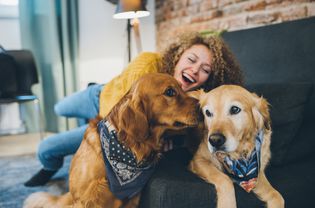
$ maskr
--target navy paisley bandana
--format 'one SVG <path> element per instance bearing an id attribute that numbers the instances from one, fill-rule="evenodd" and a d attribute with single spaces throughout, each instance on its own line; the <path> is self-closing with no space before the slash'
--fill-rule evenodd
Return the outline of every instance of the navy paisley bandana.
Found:
<path id="1" fill-rule="evenodd" d="M 258 175 L 260 167 L 260 159 L 261 145 L 263 141 L 263 133 L 261 130 L 257 135 L 255 141 L 255 147 L 251 154 L 248 158 L 241 158 L 237 160 L 233 160 L 228 156 L 224 154 L 226 153 L 217 152 L 217 156 L 223 165 L 225 169 L 225 172 L 230 176 L 233 181 L 242 187 L 245 191 L 250 192 L 256 186 L 257 182 Z"/>
<path id="2" fill-rule="evenodd" d="M 137 163 L 135 155 L 131 152 L 129 148 L 120 143 L 117 137 L 117 133 L 113 126 L 109 122 L 105 120 L 101 120 L 98 124 L 98 129 L 100 137 L 103 155 L 107 176 L 109 183 L 110 189 L 115 196 L 120 199 L 131 198 L 141 191 L 141 190 L 149 179 L 155 169 L 154 165 L 145 160 Z"/>

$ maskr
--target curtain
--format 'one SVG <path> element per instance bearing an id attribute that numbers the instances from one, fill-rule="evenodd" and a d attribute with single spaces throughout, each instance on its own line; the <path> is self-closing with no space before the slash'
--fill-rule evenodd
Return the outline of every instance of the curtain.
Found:
<path id="1" fill-rule="evenodd" d="M 40 84 L 35 93 L 39 96 L 42 103 L 44 113 L 46 122 L 46 131 L 59 132 L 69 129 L 69 121 L 59 116 L 55 115 L 54 110 L 54 104 L 64 97 L 70 94 L 78 89 L 77 81 L 78 51 L 78 4 L 77 0 L 21 0 L 19 3 L 21 38 L 22 48 L 29 49 L 32 51 L 35 57 L 39 74 Z"/>

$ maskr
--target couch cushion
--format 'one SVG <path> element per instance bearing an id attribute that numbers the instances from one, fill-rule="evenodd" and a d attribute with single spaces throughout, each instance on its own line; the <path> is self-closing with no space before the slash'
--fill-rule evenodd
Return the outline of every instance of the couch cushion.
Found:
<path id="1" fill-rule="evenodd" d="M 150 180 L 142 192 L 140 206 L 140 208 L 181 208 L 191 208 L 214 207 L 216 203 L 216 193 L 213 185 L 206 183 L 187 169 L 188 162 L 192 157 L 190 153 L 185 149 L 181 148 L 176 150 L 171 151 L 165 154 L 158 166 L 155 173 Z"/>
<path id="2" fill-rule="evenodd" d="M 282 164 L 286 164 L 290 163 L 299 162 L 304 160 L 314 155 L 315 145 L 314 132 L 313 132 L 315 125 L 315 121 L 307 121 L 304 119 L 300 129 L 296 136 L 292 141 L 292 145 L 290 145 L 282 162 Z"/>
<path id="3" fill-rule="evenodd" d="M 211 184 L 207 183 L 191 172 L 186 168 L 192 156 L 185 148 L 181 148 L 169 152 L 165 154 L 156 171 L 142 192 L 140 203 L 140 208 L 148 208 L 146 207 L 155 208 L 216 208 L 216 192 L 215 187 Z M 263 203 L 259 201 L 255 195 L 252 193 L 244 197 L 242 202 L 238 202 L 238 207 L 242 205 L 251 205 L 247 207 L 263 207 Z M 246 192 L 237 185 L 235 184 L 236 192 Z"/>
<path id="4" fill-rule="evenodd" d="M 251 84 L 246 87 L 249 90 L 257 94 L 266 98 L 270 104 L 270 110 L 273 130 L 271 146 L 272 156 L 271 163 L 274 165 L 282 165 L 284 162 L 286 154 L 293 140 L 296 136 L 301 126 L 304 117 L 304 113 L 306 103 L 307 103 L 312 92 L 312 83 L 261 83 L 259 84 Z"/>
<path id="5" fill-rule="evenodd" d="M 191 156 L 185 149 L 178 149 L 167 153 L 160 163 L 156 171 L 142 192 L 140 203 L 140 208 L 216 208 L 216 192 L 214 186 L 205 182 L 187 170 L 187 166 Z M 283 195 L 287 208 L 306 207 L 313 207 L 313 184 L 315 184 L 315 167 L 313 164 L 314 157 L 300 162 L 280 167 L 267 167 L 266 175 L 271 184 Z M 249 194 L 237 185 L 234 185 L 235 189 L 238 208 L 246 208 L 250 207 L 261 208 L 265 207 L 263 203 L 252 193 Z"/>

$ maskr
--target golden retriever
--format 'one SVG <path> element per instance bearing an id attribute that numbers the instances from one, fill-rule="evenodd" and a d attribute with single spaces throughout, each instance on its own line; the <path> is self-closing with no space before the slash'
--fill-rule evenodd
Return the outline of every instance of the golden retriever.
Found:
<path id="1" fill-rule="evenodd" d="M 198 103 L 196 99 L 187 96 L 174 78 L 166 74 L 152 73 L 142 77 L 132 86 L 130 90 L 111 111 L 109 115 L 105 118 L 117 133 L 117 137 L 120 145 L 126 146 L 135 157 L 135 163 L 139 168 L 142 161 L 153 163 L 157 162 L 160 156 L 163 143 L 163 134 L 168 130 L 179 130 L 197 125 Z M 81 207 L 101 208 L 136 207 L 139 200 L 139 193 L 133 193 L 132 197 L 119 198 L 111 191 L 108 179 L 108 173 L 105 167 L 102 146 L 100 135 L 97 125 L 100 119 L 90 122 L 90 123 L 83 140 L 71 163 L 69 182 L 69 192 L 61 196 L 53 196 L 48 193 L 40 192 L 30 195 L 26 200 L 24 204 L 24 208 L 37 207 Z"/>
<path id="2" fill-rule="evenodd" d="M 217 208 L 236 208 L 236 202 L 233 182 L 236 182 L 248 192 L 252 190 L 262 201 L 266 202 L 268 208 L 284 208 L 284 200 L 278 191 L 273 188 L 267 179 L 264 172 L 265 168 L 269 161 L 271 155 L 270 150 L 271 129 L 268 105 L 267 101 L 263 98 L 256 95 L 239 86 L 233 85 L 224 85 L 214 89 L 207 93 L 201 91 L 192 92 L 190 95 L 198 99 L 204 116 L 204 136 L 192 160 L 189 165 L 189 169 L 201 178 L 215 186 L 217 193 Z M 244 162 L 249 164 L 243 166 Z M 239 169 L 234 167 L 244 167 Z"/>

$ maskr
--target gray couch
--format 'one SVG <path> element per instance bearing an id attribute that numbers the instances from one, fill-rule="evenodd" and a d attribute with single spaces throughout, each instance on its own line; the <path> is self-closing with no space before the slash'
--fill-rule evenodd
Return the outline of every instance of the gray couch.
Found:
<path id="1" fill-rule="evenodd" d="M 246 30 L 224 33 L 223 37 L 237 57 L 240 64 L 245 73 L 246 86 L 249 90 L 265 97 L 271 103 L 271 112 L 273 133 L 271 146 L 272 154 L 271 162 L 266 171 L 267 176 L 273 186 L 281 192 L 286 202 L 286 208 L 306 207 L 314 207 L 315 171 L 315 133 L 311 132 L 315 129 L 315 93 L 313 89 L 315 82 L 315 17 L 306 19 Z M 210 208 L 216 206 L 216 193 L 213 185 L 208 184 L 188 171 L 186 167 L 192 156 L 184 149 L 177 149 L 166 154 L 159 165 L 157 170 L 143 191 L 140 203 L 140 208 Z M 244 208 L 253 207 L 264 207 L 263 203 L 253 194 L 248 194 L 237 186 L 235 186 L 238 207 Z"/>

